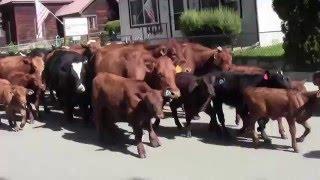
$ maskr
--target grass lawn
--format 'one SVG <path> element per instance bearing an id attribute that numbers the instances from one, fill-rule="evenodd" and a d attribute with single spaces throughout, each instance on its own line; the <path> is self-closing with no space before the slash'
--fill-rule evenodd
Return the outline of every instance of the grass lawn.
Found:
<path id="1" fill-rule="evenodd" d="M 271 46 L 265 47 L 261 47 L 244 49 L 236 50 L 233 53 L 235 58 L 270 58 L 274 59 L 281 58 L 284 54 L 284 49 L 282 48 L 282 44 L 276 44 Z"/>

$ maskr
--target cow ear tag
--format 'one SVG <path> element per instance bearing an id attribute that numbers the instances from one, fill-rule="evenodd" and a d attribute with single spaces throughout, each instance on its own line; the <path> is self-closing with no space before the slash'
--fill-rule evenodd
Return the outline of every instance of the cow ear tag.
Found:
<path id="1" fill-rule="evenodd" d="M 269 80 L 269 78 L 268 74 L 264 74 L 264 80 Z"/>
<path id="2" fill-rule="evenodd" d="M 319 90 L 316 95 L 317 98 L 320 98 L 320 90 Z"/>
<path id="3" fill-rule="evenodd" d="M 175 69 L 176 73 L 181 73 L 182 71 L 182 67 L 178 65 L 177 65 Z"/>

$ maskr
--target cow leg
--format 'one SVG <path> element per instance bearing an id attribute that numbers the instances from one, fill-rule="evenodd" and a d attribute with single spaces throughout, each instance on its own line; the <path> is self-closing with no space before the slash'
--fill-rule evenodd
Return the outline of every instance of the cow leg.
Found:
<path id="1" fill-rule="evenodd" d="M 82 104 L 80 106 L 80 111 L 81 109 L 82 116 L 85 126 L 89 126 L 90 120 L 90 111 L 88 105 Z"/>
<path id="2" fill-rule="evenodd" d="M 134 122 L 133 128 L 135 136 L 135 141 L 137 146 L 137 150 L 140 158 L 146 158 L 146 153 L 143 143 L 142 144 L 142 139 L 143 131 L 141 126 L 142 126 L 139 121 L 135 121 L 137 122 Z"/>
<path id="3" fill-rule="evenodd" d="M 187 138 L 191 138 L 192 137 L 191 128 L 191 121 L 193 116 L 192 109 L 191 109 L 187 106 L 185 105 L 186 122 L 186 127 L 185 125 L 186 131 L 186 136 Z"/>
<path id="4" fill-rule="evenodd" d="M 160 124 L 160 119 L 158 118 L 157 117 L 153 125 L 153 128 L 158 129 Z"/>
<path id="5" fill-rule="evenodd" d="M 20 125 L 20 129 L 21 131 L 24 127 L 27 121 L 26 112 L 26 111 L 25 109 L 21 110 L 22 120 L 22 121 Z"/>
<path id="6" fill-rule="evenodd" d="M 266 125 L 269 121 L 269 119 L 267 118 L 262 118 L 258 120 L 258 125 L 260 126 L 256 129 L 260 132 L 261 132 L 262 139 L 263 139 L 265 143 L 271 144 L 272 141 L 268 136 L 265 131 Z"/>
<path id="7" fill-rule="evenodd" d="M 104 119 L 103 116 L 102 111 L 98 106 L 94 106 L 93 109 L 93 121 L 95 125 L 98 132 L 98 136 L 101 143 L 102 142 L 105 140 L 104 133 L 104 122 L 103 124 Z"/>
<path id="8" fill-rule="evenodd" d="M 179 120 L 177 112 L 177 109 L 179 105 L 178 104 L 174 99 L 170 104 L 170 108 L 172 112 L 172 115 L 175 121 L 175 123 L 178 129 L 181 130 L 183 128 Z"/>
<path id="9" fill-rule="evenodd" d="M 287 136 L 286 136 L 284 128 L 282 119 L 284 118 L 278 118 L 277 121 L 278 122 L 279 134 L 280 134 L 282 139 L 287 139 Z"/>
<path id="10" fill-rule="evenodd" d="M 288 119 L 287 117 L 287 121 L 289 125 L 290 134 L 291 134 L 292 147 L 294 151 L 295 152 L 299 152 L 299 150 L 297 146 L 296 137 L 296 131 L 295 120 L 292 118 Z"/>
<path id="11" fill-rule="evenodd" d="M 303 142 L 306 136 L 311 132 L 311 128 L 309 124 L 308 125 L 307 121 L 303 121 L 305 122 L 299 123 L 299 124 L 303 125 L 305 129 L 304 133 L 302 133 L 304 134 L 295 140 L 298 142 Z"/>
<path id="12" fill-rule="evenodd" d="M 255 129 L 255 123 L 254 119 L 250 118 L 249 120 L 248 118 L 248 129 L 250 132 L 252 136 L 252 138 L 255 148 L 257 147 L 259 142 L 259 138 Z"/>
<path id="13" fill-rule="evenodd" d="M 214 108 L 210 105 L 208 105 L 205 111 L 210 117 L 209 130 L 210 131 L 216 131 L 216 134 L 219 136 L 221 136 L 222 132 L 220 127 L 218 123 L 217 122 L 216 113 Z"/>
<path id="14" fill-rule="evenodd" d="M 231 137 L 231 136 L 228 131 L 225 125 L 225 119 L 223 111 L 222 103 L 219 102 L 214 104 L 218 118 L 223 130 L 223 132 L 227 137 Z"/>
<path id="15" fill-rule="evenodd" d="M 29 119 L 30 121 L 29 120 L 30 124 L 34 124 L 34 117 L 32 105 L 29 103 L 27 103 L 26 113 L 28 121 Z"/>
<path id="16" fill-rule="evenodd" d="M 152 147 L 157 147 L 161 146 L 161 144 L 156 133 L 155 132 L 153 128 L 152 122 L 153 121 L 150 120 L 146 121 L 146 123 L 147 129 L 149 133 L 149 140 Z"/>
<path id="17" fill-rule="evenodd" d="M 73 120 L 73 106 L 69 104 L 65 104 L 64 109 L 65 119 L 69 122 L 71 123 Z"/>
<path id="18" fill-rule="evenodd" d="M 235 122 L 236 125 L 239 125 L 241 117 L 240 119 L 240 117 L 238 108 L 236 108 Z"/>

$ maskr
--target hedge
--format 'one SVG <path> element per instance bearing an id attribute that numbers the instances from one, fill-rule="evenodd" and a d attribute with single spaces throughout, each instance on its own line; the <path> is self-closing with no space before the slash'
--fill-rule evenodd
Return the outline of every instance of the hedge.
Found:
<path id="1" fill-rule="evenodd" d="M 107 22 L 105 26 L 105 31 L 109 34 L 107 35 L 111 35 L 115 33 L 115 34 L 119 34 L 120 32 L 120 20 L 114 20 L 116 21 L 111 21 Z"/>

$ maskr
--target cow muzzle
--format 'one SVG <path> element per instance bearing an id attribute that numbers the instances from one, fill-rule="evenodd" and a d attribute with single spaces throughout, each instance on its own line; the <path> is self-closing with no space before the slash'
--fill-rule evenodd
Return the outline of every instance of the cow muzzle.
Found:
<path id="1" fill-rule="evenodd" d="M 82 84 L 81 84 L 77 87 L 77 91 L 80 93 L 84 93 L 86 90 L 85 86 Z"/>

